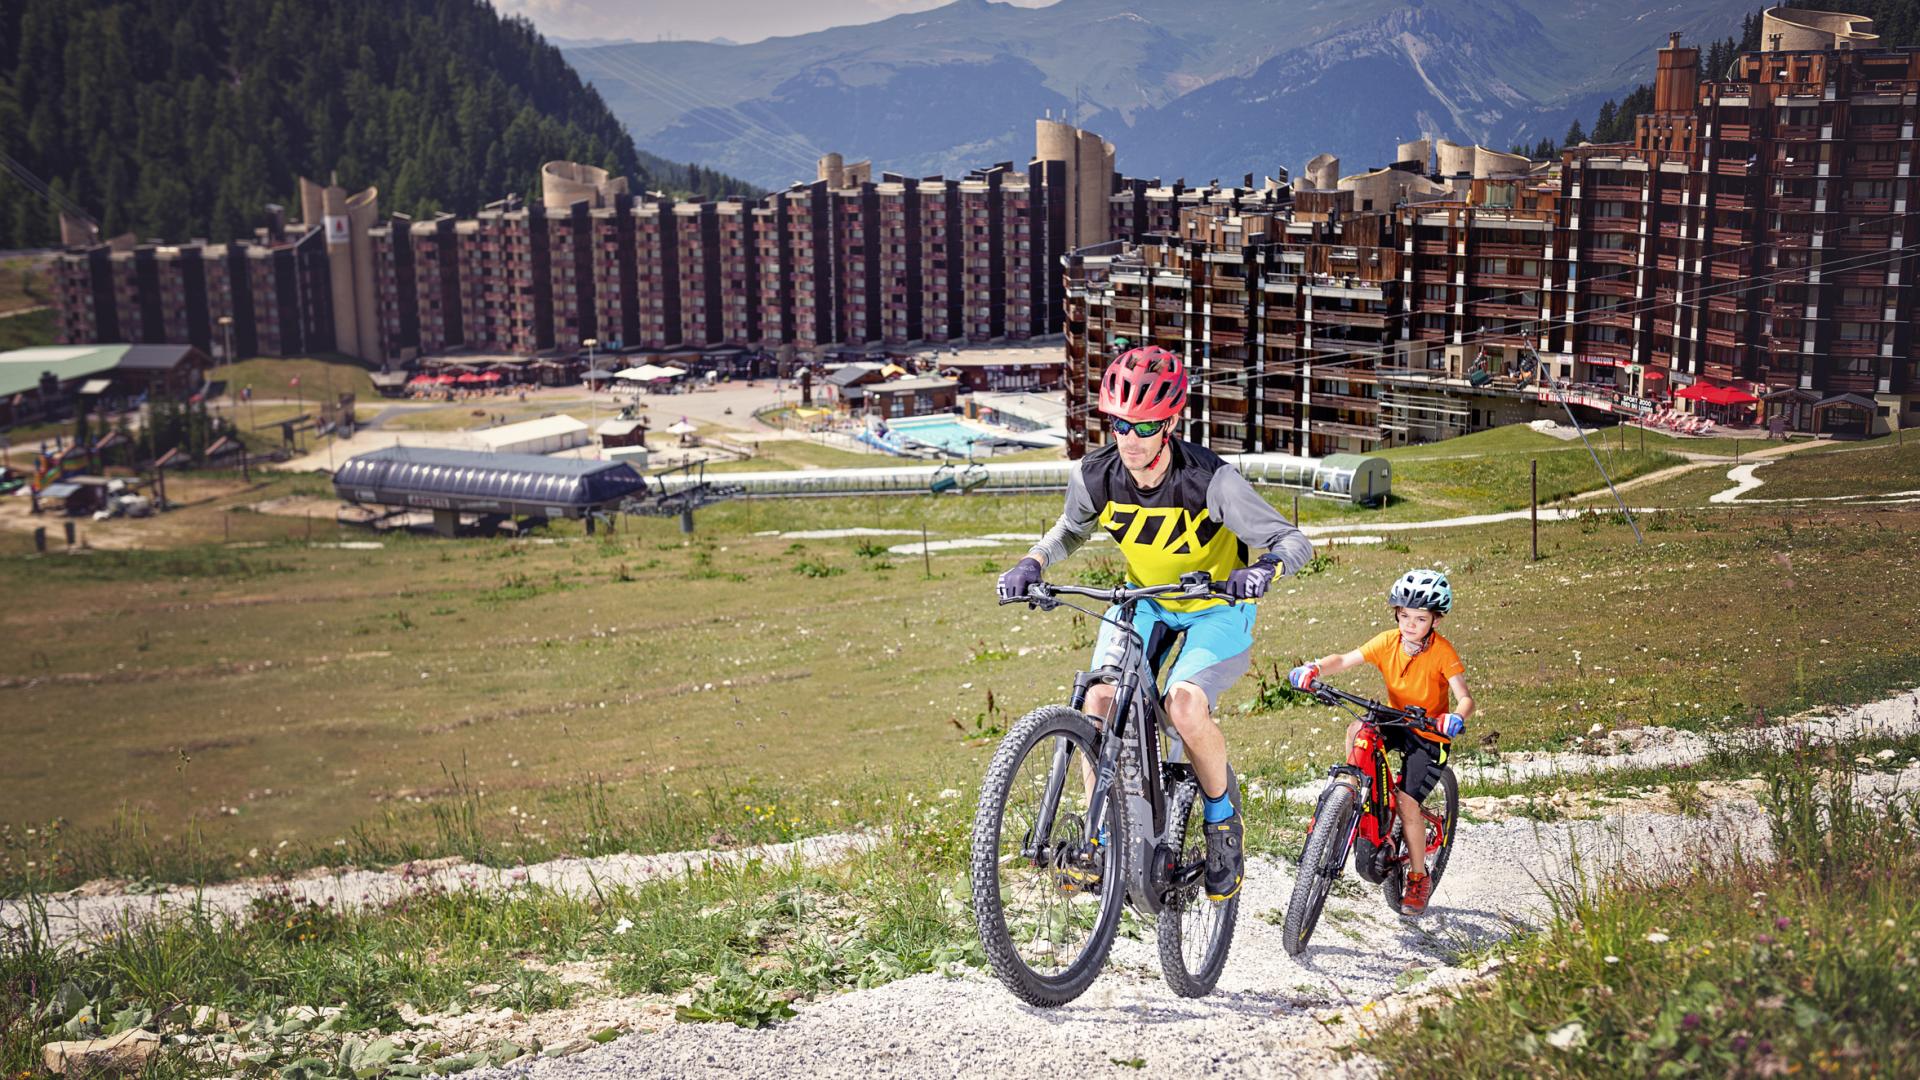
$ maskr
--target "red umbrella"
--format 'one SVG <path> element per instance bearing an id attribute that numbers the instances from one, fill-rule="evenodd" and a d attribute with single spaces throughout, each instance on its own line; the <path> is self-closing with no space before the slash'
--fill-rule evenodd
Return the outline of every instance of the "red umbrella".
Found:
<path id="1" fill-rule="evenodd" d="M 460 384 L 475 384 L 483 381 L 479 375 L 470 372 L 461 374 L 455 381 Z"/>
<path id="2" fill-rule="evenodd" d="M 489 371 L 483 373 L 478 376 L 476 381 L 489 383 L 501 381 L 502 376 L 499 372 L 493 371 Z"/>
<path id="3" fill-rule="evenodd" d="M 1748 392 L 1732 387 L 1715 388 L 1712 396 L 1707 399 L 1712 403 L 1723 405 L 1745 405 L 1757 403 L 1758 398 Z"/>
<path id="4" fill-rule="evenodd" d="M 1680 399 L 1711 401 L 1714 388 L 1702 383 L 1694 383 L 1674 392 L 1673 398 Z"/>
<path id="5" fill-rule="evenodd" d="M 432 382 L 436 385 L 448 385 L 452 384 L 456 381 L 454 376 L 443 373 L 432 377 Z"/>
<path id="6" fill-rule="evenodd" d="M 420 374 L 409 380 L 409 385 L 428 385 L 433 384 L 436 380 L 435 376 L 427 374 Z"/>

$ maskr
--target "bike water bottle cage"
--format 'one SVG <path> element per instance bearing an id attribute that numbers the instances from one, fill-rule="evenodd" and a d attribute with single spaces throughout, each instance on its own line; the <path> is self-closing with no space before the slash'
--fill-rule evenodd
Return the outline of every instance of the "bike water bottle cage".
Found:
<path id="1" fill-rule="evenodd" d="M 1141 438 L 1149 438 L 1159 433 L 1165 427 L 1167 420 L 1157 420 L 1130 421 L 1116 417 L 1108 419 L 1110 426 L 1115 433 L 1121 435 L 1134 435 Z"/>

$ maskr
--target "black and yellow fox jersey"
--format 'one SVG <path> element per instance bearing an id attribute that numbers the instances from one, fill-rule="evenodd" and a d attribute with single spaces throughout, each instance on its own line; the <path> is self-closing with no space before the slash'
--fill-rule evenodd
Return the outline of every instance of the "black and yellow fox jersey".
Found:
<path id="1" fill-rule="evenodd" d="M 1096 526 L 1107 530 L 1119 547 L 1130 583 L 1141 586 L 1176 583 L 1184 573 L 1203 569 L 1218 581 L 1250 563 L 1249 545 L 1274 555 L 1289 576 L 1310 560 L 1313 551 L 1307 538 L 1255 492 L 1236 468 L 1216 453 L 1175 438 L 1168 443 L 1172 461 L 1162 483 L 1151 489 L 1138 488 L 1111 442 L 1091 452 L 1071 469 L 1064 513 L 1031 552 L 1045 566 L 1066 558 L 1087 540 Z M 1222 599 L 1162 600 L 1155 601 L 1171 611 L 1192 611 L 1228 602 Z"/>

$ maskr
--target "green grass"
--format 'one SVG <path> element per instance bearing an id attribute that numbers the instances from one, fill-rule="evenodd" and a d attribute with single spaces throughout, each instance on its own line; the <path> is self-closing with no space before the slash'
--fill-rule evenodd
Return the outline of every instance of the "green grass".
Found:
<path id="1" fill-rule="evenodd" d="M 55 312 L 51 308 L 0 319 L 0 352 L 17 349 L 54 344 L 57 325 Z"/>
<path id="2" fill-rule="evenodd" d="M 1849 495 L 1867 495 L 1920 491 L 1920 432 L 1913 438 L 1887 437 L 1869 442 L 1841 443 L 1789 455 L 1757 470 L 1755 476 L 1766 484 L 1751 493 L 1751 498 L 1814 498 Z"/>
<path id="3" fill-rule="evenodd" d="M 328 393 L 355 393 L 357 410 L 369 416 L 382 402 L 370 379 L 368 366 L 338 353 L 319 357 L 281 358 L 256 358 L 213 369 L 212 378 L 226 381 L 236 398 L 241 389 L 251 387 L 256 399 L 305 399 L 311 412 Z M 290 379 L 299 377 L 299 387 L 289 386 Z"/>
<path id="4" fill-rule="evenodd" d="M 232 1049 L 261 1055 L 255 1067 L 284 1067 L 313 1052 L 308 1031 L 284 1023 L 291 1006 L 335 1006 L 343 1011 L 323 1028 L 322 1054 L 408 1029 L 397 1009 L 459 1012 L 475 1006 L 475 987 L 492 984 L 483 1006 L 532 1013 L 564 1006 L 582 993 L 553 976 L 549 965 L 589 966 L 606 992 L 663 1002 L 686 991 L 680 1018 L 757 1026 L 792 1014 L 789 1001 L 887 981 L 950 964 L 983 961 L 964 906 L 965 878 L 959 869 L 971 806 L 939 801 L 889 816 L 889 838 L 843 861 L 815 869 L 792 861 L 761 860 L 711 867 L 635 888 L 604 885 L 578 896 L 525 885 L 508 891 L 452 890 L 421 884 L 402 898 L 375 908 L 344 910 L 271 893 L 255 902 L 240 924 L 202 913 L 178 922 L 123 927 L 82 952 L 56 948 L 33 932 L 0 955 L 0 1068 L 10 1077 L 31 1069 L 41 1043 L 52 1038 L 98 1036 L 137 1020 L 168 1035 L 183 1031 L 195 1006 L 211 1006 L 253 1026 Z M 465 1047 L 428 1047 L 403 1059 L 453 1069 L 472 1062 Z M 484 1046 L 496 1061 L 539 1048 Z"/>
<path id="5" fill-rule="evenodd" d="M 1509 425 L 1435 444 L 1392 448 L 1379 454 L 1392 462 L 1394 505 L 1381 520 L 1404 520 L 1524 509 L 1530 504 L 1532 482 L 1530 462 L 1539 462 L 1539 498 L 1543 506 L 1575 494 L 1604 488 L 1606 482 L 1581 441 L 1565 441 L 1541 434 L 1524 425 Z M 1594 448 L 1615 483 L 1683 463 L 1685 459 L 1661 449 L 1640 450 L 1632 439 L 1623 450 L 1616 441 L 1595 439 Z"/>
<path id="6" fill-rule="evenodd" d="M 0 314 L 52 303 L 52 290 L 46 274 L 46 262 L 40 258 L 14 257 L 0 260 Z"/>
<path id="7" fill-rule="evenodd" d="M 1777 862 L 1754 862 L 1731 850 L 1664 881 L 1621 874 L 1596 883 L 1564 882 L 1549 927 L 1517 945 L 1495 980 L 1370 1038 L 1364 1048 L 1381 1059 L 1387 1072 L 1447 1077 L 1839 1074 L 1849 1076 L 1912 1075 L 1920 1065 L 1920 913 L 1911 900 L 1920 878 L 1912 804 L 1863 805 L 1852 801 L 1850 751 L 1809 750 L 1771 767 L 1765 803 Z"/>
<path id="8" fill-rule="evenodd" d="M 12 750 L 0 763 L 10 822 L 24 828 L 63 818 L 73 846 L 138 807 L 159 850 L 197 831 L 211 855 L 190 867 L 125 865 L 114 876 L 177 876 L 230 865 L 232 851 L 328 848 L 395 809 L 449 801 L 447 769 L 487 791 L 486 812 L 600 779 L 614 808 L 639 814 L 671 789 L 741 785 L 809 805 L 866 776 L 881 746 L 893 781 L 939 790 L 977 777 L 987 750 L 964 739 L 990 695 L 1003 715 L 1059 698 L 1092 641 L 1085 617 L 999 609 L 989 598 L 993 576 L 1019 546 L 936 555 L 927 581 L 919 558 L 860 556 L 861 539 L 791 542 L 756 531 L 861 525 L 964 536 L 1040 529 L 1054 499 L 931 498 L 732 502 L 701 511 L 695 543 L 684 546 L 673 521 L 633 521 L 616 536 L 583 541 L 576 527 L 554 527 L 555 544 L 386 537 L 379 551 L 310 549 L 304 520 L 221 512 L 219 499 L 152 523 L 108 523 L 118 530 L 211 528 L 215 542 L 87 558 L 0 559 L 9 639 L 33 643 L 0 657 Z M 1402 548 L 1338 548 L 1321 573 L 1283 583 L 1263 605 L 1253 662 L 1260 672 L 1359 644 L 1383 625 L 1381 590 L 1411 562 L 1449 569 L 1462 605 L 1442 628 L 1463 652 L 1482 711 L 1475 732 L 1501 731 L 1503 747 L 1560 746 L 1595 723 L 1646 722 L 1695 727 L 1909 687 L 1917 565 L 1884 557 L 1909 515 L 1840 513 L 1788 526 L 1763 511 L 1699 512 L 1695 519 L 1645 522 L 1649 546 L 1636 550 L 1625 526 L 1602 518 L 1542 525 L 1543 563 L 1528 563 L 1526 524 L 1398 535 Z M 1317 709 L 1257 709 L 1258 680 L 1247 679 L 1224 699 L 1236 754 L 1272 756 L 1276 773 L 1323 766 L 1337 746 L 1338 718 Z M 1732 618 L 1726 605 L 1760 574 L 1775 583 L 1773 599 Z M 72 885 L 101 865 L 78 857 L 47 884 Z M 1111 557 L 1101 545 L 1061 569 L 1070 578 Z M 368 538 L 315 521 L 314 542 Z M 234 497 L 248 503 L 295 490 L 279 481 Z M 0 532 L 0 551 L 28 552 L 25 535 Z M 662 845 L 702 840 L 692 829 L 653 836 Z M 221 548 L 221 530 L 265 548 Z"/>

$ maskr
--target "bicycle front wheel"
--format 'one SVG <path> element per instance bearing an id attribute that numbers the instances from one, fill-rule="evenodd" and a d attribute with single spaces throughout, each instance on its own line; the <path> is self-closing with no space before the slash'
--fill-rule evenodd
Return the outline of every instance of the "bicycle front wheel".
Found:
<path id="1" fill-rule="evenodd" d="M 1213 991 L 1227 960 L 1237 919 L 1240 894 L 1218 904 L 1205 896 L 1204 878 L 1206 851 L 1204 808 L 1197 783 L 1187 779 L 1175 788 L 1169 801 L 1169 819 L 1175 824 L 1170 840 L 1175 852 L 1175 886 L 1158 915 L 1157 934 L 1163 976 L 1171 989 L 1182 997 L 1202 997 Z M 1189 875 L 1192 880 L 1180 885 L 1181 879 Z"/>
<path id="2" fill-rule="evenodd" d="M 1334 781 L 1326 791 L 1301 856 L 1297 878 L 1283 923 L 1283 946 L 1290 956 L 1298 956 L 1304 951 L 1316 926 L 1333 883 L 1344 867 L 1346 842 L 1354 823 L 1356 792 L 1350 783 Z"/>
<path id="3" fill-rule="evenodd" d="M 1125 888 L 1121 871 L 1117 801 L 1112 799 L 1104 826 L 1088 836 L 1088 807 L 1098 731 L 1082 713 L 1065 706 L 1047 706 L 1023 717 L 1006 736 L 988 767 L 973 828 L 971 868 L 972 903 L 978 932 L 993 973 L 1021 1000 L 1042 1007 L 1063 1005 L 1082 994 L 1102 968 L 1121 919 Z"/>

